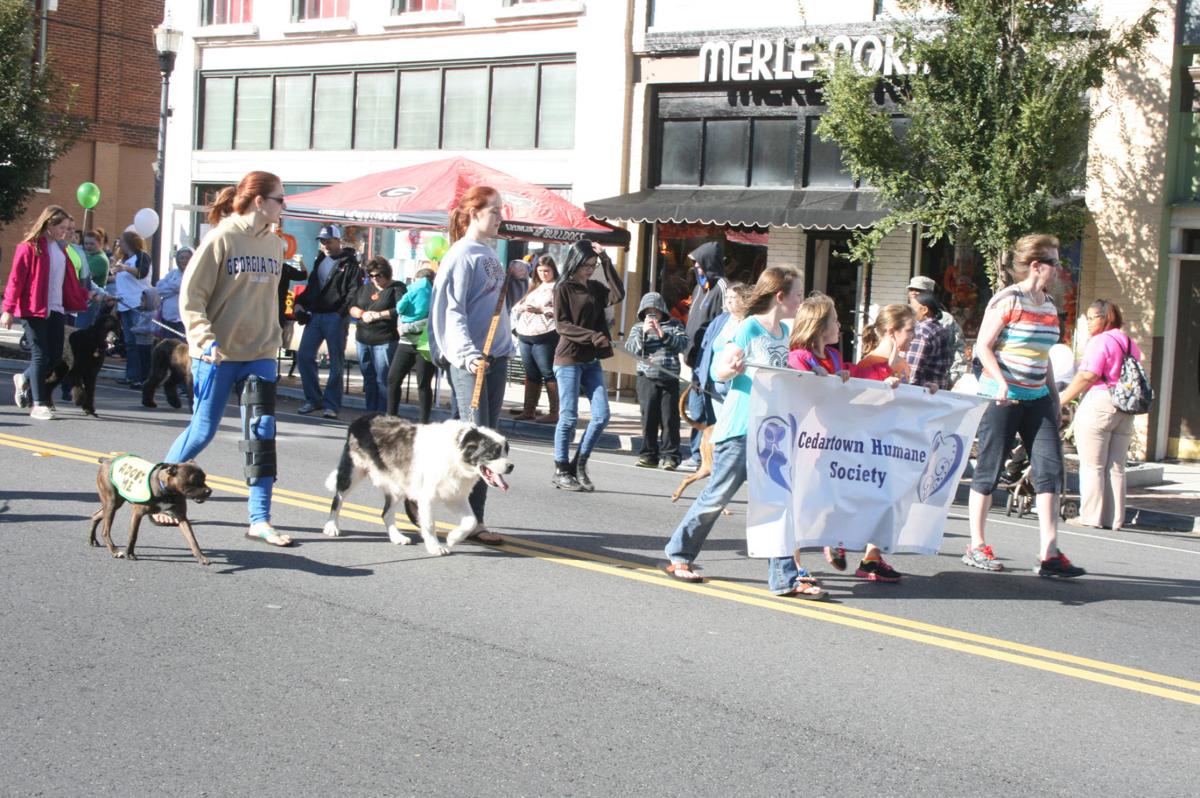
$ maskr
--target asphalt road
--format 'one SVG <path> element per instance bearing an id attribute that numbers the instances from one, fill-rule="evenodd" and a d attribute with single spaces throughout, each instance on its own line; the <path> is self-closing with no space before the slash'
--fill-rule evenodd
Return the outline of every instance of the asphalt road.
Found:
<path id="1" fill-rule="evenodd" d="M 631 456 L 598 452 L 593 459 L 594 495 L 567 494 L 551 488 L 552 457 L 541 442 L 513 440 L 512 491 L 489 500 L 488 523 L 507 537 L 503 546 L 465 545 L 442 559 L 387 542 L 370 485 L 356 491 L 339 540 L 320 535 L 329 500 L 322 482 L 337 460 L 345 425 L 295 416 L 295 402 L 281 402 L 279 485 L 273 521 L 299 541 L 286 551 L 248 541 L 233 415 L 201 460 L 217 493 L 191 512 L 211 567 L 196 565 L 177 530 L 144 526 L 135 563 L 85 545 L 98 453 L 126 450 L 160 458 L 187 419 L 183 411 L 141 409 L 136 393 L 104 383 L 95 421 L 66 408 L 55 422 L 33 423 L 9 402 L 8 373 L 0 373 L 0 542 L 0 793 L 7 795 L 628 795 L 1029 795 L 1194 796 L 1200 704 L 1196 629 L 1200 540 L 1184 534 L 1064 532 L 1063 546 L 1091 575 L 1073 582 L 1044 581 L 1030 574 L 1037 534 L 1030 523 L 993 518 L 991 540 L 1010 571 L 991 575 L 961 565 L 966 526 L 957 507 L 940 557 L 895 557 L 904 582 L 880 586 L 828 571 L 818 553 L 807 557 L 835 596 L 825 605 L 775 598 L 765 591 L 765 564 L 744 557 L 742 504 L 719 523 L 700 560 L 710 583 L 684 586 L 660 574 L 661 547 L 686 507 L 667 500 L 680 475 L 634 469 Z M 118 517 L 118 544 L 126 538 L 127 509 Z"/>

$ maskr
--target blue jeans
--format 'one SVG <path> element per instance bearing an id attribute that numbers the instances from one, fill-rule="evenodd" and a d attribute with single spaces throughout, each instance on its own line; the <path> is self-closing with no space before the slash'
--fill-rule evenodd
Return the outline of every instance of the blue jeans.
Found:
<path id="1" fill-rule="evenodd" d="M 182 462 L 193 459 L 206 448 L 216 434 L 231 392 L 236 388 L 240 397 L 240 384 L 251 375 L 273 382 L 277 379 L 275 360 L 237 361 L 225 361 L 215 367 L 194 357 L 192 363 L 195 397 L 193 415 L 188 427 L 177 438 L 164 459 L 165 462 Z M 250 523 L 269 521 L 274 477 L 257 477 L 249 487 L 248 507 Z M 275 416 L 263 416 L 250 429 L 255 439 L 266 440 L 275 438 Z"/>
<path id="2" fill-rule="evenodd" d="M 314 313 L 304 329 L 296 358 L 306 402 L 336 412 L 341 409 L 346 323 L 339 313 Z M 327 382 L 323 395 L 321 394 L 317 362 L 317 353 L 322 342 L 326 344 L 330 364 Z"/>
<path id="3" fill-rule="evenodd" d="M 746 458 L 747 445 L 745 435 L 718 442 L 714 448 L 713 473 L 705 488 L 691 506 L 663 550 L 670 562 L 691 564 L 695 561 L 703 544 L 722 511 L 744 483 L 747 477 Z M 768 587 L 775 594 L 785 594 L 791 591 L 799 570 L 791 556 L 769 559 Z"/>
<path id="4" fill-rule="evenodd" d="M 46 405 L 53 399 L 46 390 L 45 381 L 50 372 L 62 359 L 65 331 L 65 315 L 58 312 L 50 312 L 46 318 L 30 317 L 20 319 L 31 347 L 30 363 L 23 373 L 31 392 L 33 402 L 38 405 Z"/>
<path id="5" fill-rule="evenodd" d="M 527 337 L 523 336 L 519 338 L 520 352 L 522 362 L 526 377 L 534 383 L 540 385 L 555 380 L 553 362 L 555 349 L 557 345 L 559 337 L 556 332 L 552 331 L 539 336 Z"/>
<path id="6" fill-rule="evenodd" d="M 566 463 L 571 460 L 569 452 L 578 417 L 578 403 L 582 394 L 586 394 L 590 403 L 590 420 L 577 451 L 578 457 L 587 457 L 593 449 L 598 438 L 610 419 L 610 413 L 603 371 L 598 359 L 585 364 L 552 367 L 559 386 L 560 400 L 559 419 L 555 430 L 554 449 L 556 463 Z"/>
<path id="7" fill-rule="evenodd" d="M 366 408 L 367 412 L 387 412 L 388 374 L 391 361 L 397 346 L 396 341 L 383 344 L 373 345 L 357 343 L 358 356 L 363 380 Z"/>
<path id="8" fill-rule="evenodd" d="M 125 378 L 131 382 L 142 382 L 149 376 L 151 353 L 151 346 L 138 342 L 138 337 L 133 330 L 136 315 L 135 311 L 129 310 L 120 311 L 123 338 L 126 350 L 126 357 Z"/>
<path id="9" fill-rule="evenodd" d="M 497 430 L 504 396 L 504 390 L 507 378 L 508 357 L 501 357 L 493 361 L 486 373 L 478 407 L 472 410 L 471 405 L 477 376 L 470 372 L 452 365 L 448 370 L 460 420 Z M 476 482 L 468 498 L 469 504 L 478 522 L 483 523 L 487 491 L 487 484 L 481 479 Z"/>

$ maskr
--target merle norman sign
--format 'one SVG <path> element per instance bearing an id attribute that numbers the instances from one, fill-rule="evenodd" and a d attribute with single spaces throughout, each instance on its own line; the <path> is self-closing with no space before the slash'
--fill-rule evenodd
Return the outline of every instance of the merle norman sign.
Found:
<path id="1" fill-rule="evenodd" d="M 706 82 L 775 81 L 812 78 L 816 70 L 842 55 L 849 56 L 860 73 L 888 76 L 913 74 L 918 71 L 918 65 L 905 59 L 904 46 L 896 41 L 894 35 L 867 34 L 860 36 L 839 35 L 828 39 L 813 35 L 773 39 L 740 39 L 732 41 L 708 41 L 702 45 L 699 55 L 699 78 Z"/>

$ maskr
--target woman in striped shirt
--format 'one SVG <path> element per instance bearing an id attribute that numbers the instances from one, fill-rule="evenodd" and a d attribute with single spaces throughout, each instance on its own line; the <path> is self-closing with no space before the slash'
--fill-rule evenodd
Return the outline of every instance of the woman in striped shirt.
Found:
<path id="1" fill-rule="evenodd" d="M 1055 278 L 1059 262 L 1059 242 L 1054 236 L 1035 234 L 1018 239 L 1013 251 L 1012 268 L 1015 284 L 997 293 L 990 301 L 981 324 L 975 350 L 983 368 L 979 394 L 997 399 L 983 415 L 978 430 L 978 458 L 969 496 L 971 542 L 962 562 L 987 571 L 1003 570 L 985 539 L 985 522 L 1005 460 L 1010 456 L 1014 436 L 1019 434 L 1031 460 L 1040 532 L 1039 564 L 1034 570 L 1038 575 L 1050 577 L 1077 577 L 1086 571 L 1072 564 L 1057 546 L 1058 494 L 1064 470 L 1059 430 L 1060 406 L 1048 354 L 1050 347 L 1059 340 L 1058 312 L 1045 289 Z"/>

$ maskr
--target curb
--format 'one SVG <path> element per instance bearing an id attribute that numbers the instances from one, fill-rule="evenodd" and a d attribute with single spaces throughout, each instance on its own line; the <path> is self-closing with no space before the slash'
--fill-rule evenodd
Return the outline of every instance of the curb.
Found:
<path id="1" fill-rule="evenodd" d="M 1124 526 L 1148 530 L 1193 533 L 1200 532 L 1200 518 L 1193 516 L 1131 507 L 1127 507 Z M 993 510 L 1005 507 L 1008 500 L 1008 491 L 997 488 L 993 493 Z M 969 484 L 960 483 L 956 491 L 955 503 L 967 505 L 969 498 Z"/>
<path id="2" fill-rule="evenodd" d="M 500 431 L 509 436 L 548 442 L 553 442 L 555 426 L 514 419 L 505 414 L 498 426 Z M 596 448 L 600 450 L 632 453 L 641 447 L 641 436 L 625 435 L 604 431 L 598 438 Z M 365 399 L 355 394 L 343 398 L 343 407 L 365 412 Z M 279 396 L 303 402 L 304 397 L 301 389 L 281 385 L 277 392 Z M 23 370 L 28 366 L 28 361 L 9 358 L 0 358 L 0 368 Z M 415 421 L 418 411 L 413 405 L 401 405 L 399 416 Z M 120 369 L 104 365 L 99 375 L 110 379 L 121 374 Z M 435 406 L 432 418 L 439 421 L 450 418 L 449 411 Z M 580 427 L 576 431 L 574 443 L 578 443 L 585 431 Z M 580 416 L 581 421 L 587 420 L 585 416 Z"/>

